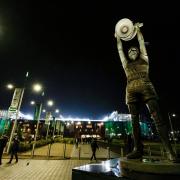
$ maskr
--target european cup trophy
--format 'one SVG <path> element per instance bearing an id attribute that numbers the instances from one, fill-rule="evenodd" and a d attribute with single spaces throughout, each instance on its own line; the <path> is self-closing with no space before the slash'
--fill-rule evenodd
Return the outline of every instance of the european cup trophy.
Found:
<path id="1" fill-rule="evenodd" d="M 139 23 L 133 24 L 133 23 L 130 19 L 126 18 L 122 18 L 124 19 L 119 20 L 116 25 L 115 28 L 115 34 L 120 38 L 125 41 L 127 41 L 131 40 L 135 37 L 137 33 L 137 29 L 134 27 L 137 26 L 142 27 L 143 25 L 143 23 Z"/>

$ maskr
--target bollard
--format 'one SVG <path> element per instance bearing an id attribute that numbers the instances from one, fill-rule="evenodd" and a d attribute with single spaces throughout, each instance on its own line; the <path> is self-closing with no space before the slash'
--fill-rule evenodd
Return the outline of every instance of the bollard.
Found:
<path id="1" fill-rule="evenodd" d="M 50 156 L 51 148 L 51 144 L 48 144 L 48 159 Z"/>
<path id="2" fill-rule="evenodd" d="M 64 144 L 64 149 L 63 147 L 64 153 L 64 159 L 66 156 L 65 157 L 66 149 L 66 141 Z"/>
<path id="3" fill-rule="evenodd" d="M 80 161 L 80 156 L 81 148 L 79 145 L 78 150 L 78 158 Z"/>
<path id="4" fill-rule="evenodd" d="M 164 153 L 163 147 L 161 145 L 160 147 L 160 151 L 162 159 L 163 159 L 165 154 Z"/>
<path id="5" fill-rule="evenodd" d="M 149 160 L 151 160 L 151 149 L 149 144 L 148 149 Z"/>
<path id="6" fill-rule="evenodd" d="M 177 148 L 175 147 L 177 147 L 175 143 L 173 147 L 172 147 L 175 154 L 177 155 Z"/>
<path id="7" fill-rule="evenodd" d="M 110 159 L 110 147 L 107 147 L 108 159 Z"/>
<path id="8" fill-rule="evenodd" d="M 123 147 L 121 147 L 121 157 L 123 157 L 124 156 Z"/>
<path id="9" fill-rule="evenodd" d="M 33 159 L 34 155 L 35 147 L 35 143 L 33 143 L 33 147 L 31 152 L 31 156 Z"/>

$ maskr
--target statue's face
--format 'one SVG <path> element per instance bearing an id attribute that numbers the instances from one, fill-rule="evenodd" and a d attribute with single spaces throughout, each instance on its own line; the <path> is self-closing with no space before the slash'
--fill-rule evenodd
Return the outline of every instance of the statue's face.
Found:
<path id="1" fill-rule="evenodd" d="M 134 61 L 135 60 L 136 60 L 139 55 L 139 50 L 135 47 L 131 47 L 128 51 L 128 55 L 129 59 Z"/>

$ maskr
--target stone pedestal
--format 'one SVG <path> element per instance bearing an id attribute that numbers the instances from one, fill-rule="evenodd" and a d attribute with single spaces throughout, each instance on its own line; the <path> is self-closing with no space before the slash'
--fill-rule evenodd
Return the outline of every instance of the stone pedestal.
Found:
<path id="1" fill-rule="evenodd" d="M 145 180 L 169 180 L 171 179 L 176 180 L 180 180 L 180 164 L 173 163 L 168 161 L 156 161 L 144 159 L 141 160 L 143 161 L 137 160 L 127 160 L 125 157 L 124 159 L 120 159 L 120 163 L 121 175 L 128 178 L 132 179 Z"/>
<path id="2" fill-rule="evenodd" d="M 72 169 L 72 180 L 104 180 L 129 180 L 127 179 L 140 180 L 180 180 L 180 164 L 171 163 L 167 161 L 155 161 L 144 159 L 142 161 L 138 160 L 128 160 L 125 158 L 116 158 L 118 159 L 113 159 L 105 161 L 101 163 L 88 164 L 83 166 L 77 167 Z"/>
<path id="3" fill-rule="evenodd" d="M 104 161 L 101 162 L 103 163 L 99 163 L 89 164 L 78 167 L 72 169 L 72 180 L 102 180 L 100 179 L 107 180 L 127 180 L 127 178 L 122 176 L 119 168 L 119 158 L 110 160 Z"/>

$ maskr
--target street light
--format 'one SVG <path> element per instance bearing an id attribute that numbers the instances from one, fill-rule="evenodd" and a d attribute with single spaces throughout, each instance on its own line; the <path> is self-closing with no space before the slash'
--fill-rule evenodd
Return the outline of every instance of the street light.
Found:
<path id="1" fill-rule="evenodd" d="M 35 105 L 35 101 L 31 101 L 30 103 L 31 105 Z"/>
<path id="2" fill-rule="evenodd" d="M 42 87 L 41 84 L 37 83 L 33 85 L 33 91 L 38 92 L 42 91 Z"/>
<path id="3" fill-rule="evenodd" d="M 54 103 L 52 100 L 48 100 L 47 103 L 47 105 L 51 107 L 52 105 L 53 107 Z"/>
<path id="4" fill-rule="evenodd" d="M 14 86 L 13 84 L 7 84 L 7 86 L 6 87 L 11 90 L 12 88 L 13 90 Z"/>
<path id="5" fill-rule="evenodd" d="M 59 113 L 59 109 L 55 109 L 55 113 Z"/>

